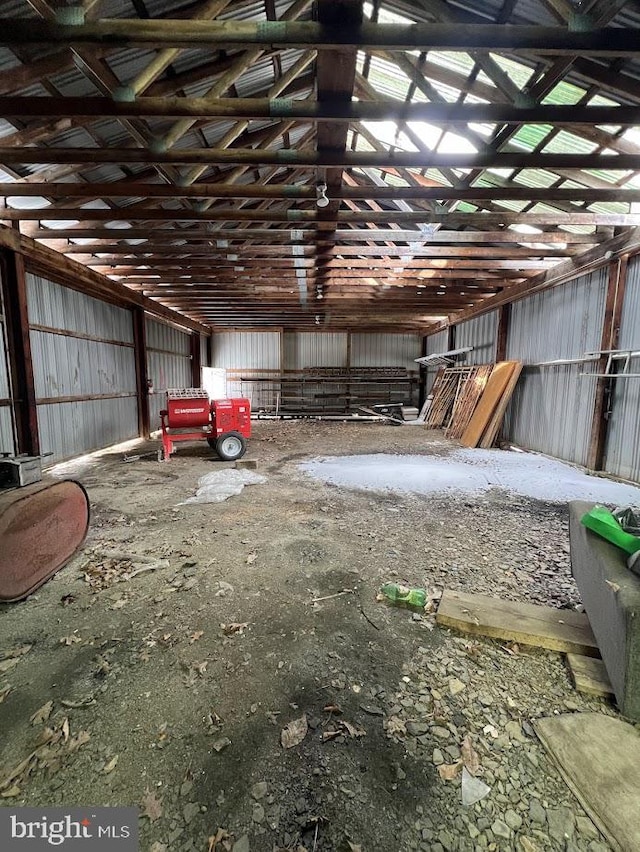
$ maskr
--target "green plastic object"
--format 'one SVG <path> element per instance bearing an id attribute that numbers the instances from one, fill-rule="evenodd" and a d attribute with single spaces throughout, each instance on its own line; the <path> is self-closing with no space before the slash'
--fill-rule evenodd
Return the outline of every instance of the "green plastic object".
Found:
<path id="1" fill-rule="evenodd" d="M 382 587 L 381 592 L 387 602 L 395 605 L 420 609 L 424 609 L 427 599 L 426 590 L 418 588 L 411 589 L 395 583 L 387 583 Z"/>
<path id="2" fill-rule="evenodd" d="M 618 521 L 610 511 L 602 506 L 596 505 L 581 518 L 581 523 L 586 527 L 617 546 L 628 554 L 632 554 L 640 550 L 640 538 L 624 531 Z"/>

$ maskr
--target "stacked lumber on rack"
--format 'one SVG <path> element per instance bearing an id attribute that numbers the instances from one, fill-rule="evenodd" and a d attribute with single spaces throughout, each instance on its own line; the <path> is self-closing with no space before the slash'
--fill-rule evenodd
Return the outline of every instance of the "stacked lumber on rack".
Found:
<path id="1" fill-rule="evenodd" d="M 446 437 L 460 439 L 464 446 L 489 448 L 494 444 L 502 423 L 509 402 L 512 396 L 522 369 L 522 364 L 515 360 L 493 364 L 470 366 L 459 366 L 442 369 L 437 374 L 432 390 L 432 401 L 426 416 L 425 425 L 430 428 L 444 428 Z"/>

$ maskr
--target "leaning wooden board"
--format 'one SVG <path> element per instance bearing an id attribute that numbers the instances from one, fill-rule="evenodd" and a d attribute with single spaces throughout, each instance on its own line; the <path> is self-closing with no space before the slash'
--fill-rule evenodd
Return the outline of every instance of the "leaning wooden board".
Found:
<path id="1" fill-rule="evenodd" d="M 603 697 L 613 696 L 613 692 L 604 663 L 601 659 L 568 653 L 565 658 L 576 690 L 581 693 Z"/>
<path id="2" fill-rule="evenodd" d="M 517 383 L 523 368 L 522 362 L 515 362 L 515 366 L 505 389 L 491 418 L 486 427 L 479 444 L 480 448 L 491 448 L 495 441 L 503 421 L 506 410 L 515 390 Z"/>
<path id="3" fill-rule="evenodd" d="M 482 438 L 485 431 L 490 422 L 497 407 L 511 380 L 514 371 L 520 362 L 514 361 L 503 361 L 495 364 L 481 397 L 475 409 L 471 419 L 461 439 L 463 445 L 469 447 L 477 447 Z"/>
<path id="4" fill-rule="evenodd" d="M 569 611 L 449 590 L 445 590 L 440 601 L 435 621 L 440 625 L 455 628 L 463 632 L 526 644 L 566 653 L 573 653 L 598 657 L 599 651 L 586 614 Z"/>
<path id="5" fill-rule="evenodd" d="M 540 740 L 556 762 L 563 777 L 591 818 L 608 840 L 611 847 L 619 852 L 638 852 L 640 848 L 640 735 L 632 725 L 603 714 L 582 712 L 535 720 L 532 724 Z"/>

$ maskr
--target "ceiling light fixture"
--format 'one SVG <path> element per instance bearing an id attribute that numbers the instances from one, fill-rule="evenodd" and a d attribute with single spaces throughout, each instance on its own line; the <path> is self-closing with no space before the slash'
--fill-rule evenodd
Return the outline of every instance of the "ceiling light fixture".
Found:
<path id="1" fill-rule="evenodd" d="M 326 208 L 329 204 L 329 199 L 326 194 L 327 190 L 327 186 L 326 183 L 321 182 L 316 184 L 316 201 L 317 207 L 322 208 Z"/>

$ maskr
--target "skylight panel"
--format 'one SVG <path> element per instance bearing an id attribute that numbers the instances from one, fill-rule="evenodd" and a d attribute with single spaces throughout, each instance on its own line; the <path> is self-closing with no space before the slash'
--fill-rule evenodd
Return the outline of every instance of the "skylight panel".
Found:
<path id="1" fill-rule="evenodd" d="M 531 151 L 538 147 L 546 137 L 554 128 L 550 125 L 533 125 L 527 124 L 522 126 L 512 138 L 511 143 L 515 146 L 527 151 Z"/>
<path id="2" fill-rule="evenodd" d="M 561 80 L 546 96 L 541 103 L 546 104 L 569 105 L 578 103 L 582 99 L 586 93 L 585 89 L 579 87 Z"/>
<path id="3" fill-rule="evenodd" d="M 574 134 L 564 130 L 560 130 L 549 142 L 542 150 L 546 153 L 564 153 L 587 154 L 596 150 L 598 146 L 595 142 L 585 139 Z"/>

